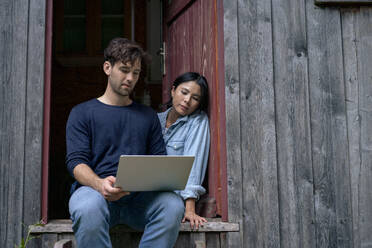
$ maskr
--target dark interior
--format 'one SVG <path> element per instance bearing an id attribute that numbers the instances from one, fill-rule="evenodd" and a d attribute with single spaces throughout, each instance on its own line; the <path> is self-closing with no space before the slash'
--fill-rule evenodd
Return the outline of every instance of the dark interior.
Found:
<path id="1" fill-rule="evenodd" d="M 115 37 L 125 37 L 129 39 L 133 39 L 152 55 L 152 63 L 142 70 L 141 75 L 132 97 L 137 101 L 150 106 L 155 110 L 160 111 L 162 90 L 160 65 L 156 50 L 160 48 L 153 45 L 160 44 L 161 35 L 159 13 L 152 14 L 147 18 L 150 9 L 160 12 L 159 6 L 147 6 L 151 4 L 160 4 L 156 1 L 138 0 L 134 1 L 128 0 L 68 0 L 60 1 L 55 0 L 53 18 L 53 51 L 51 107 L 49 162 L 49 219 L 69 218 L 68 205 L 70 186 L 73 181 L 72 177 L 68 174 L 65 163 L 66 146 L 65 141 L 65 127 L 69 113 L 73 106 L 84 101 L 101 96 L 106 88 L 107 78 L 102 69 L 103 59 L 103 50 L 111 39 Z M 158 24 L 157 30 L 151 25 Z"/>

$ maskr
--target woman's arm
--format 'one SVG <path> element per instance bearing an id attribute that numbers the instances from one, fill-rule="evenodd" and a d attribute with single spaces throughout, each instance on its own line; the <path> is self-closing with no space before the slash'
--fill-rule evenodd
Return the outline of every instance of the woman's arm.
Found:
<path id="1" fill-rule="evenodd" d="M 185 222 L 187 219 L 190 223 L 190 225 L 192 229 L 197 229 L 200 227 L 198 226 L 203 226 L 204 223 L 208 221 L 204 218 L 200 216 L 195 213 L 195 205 L 196 199 L 194 198 L 190 198 L 185 201 L 185 213 L 182 222 Z"/>
<path id="2" fill-rule="evenodd" d="M 185 200 L 189 198 L 193 198 L 197 199 L 206 192 L 202 185 L 205 175 L 207 167 L 209 153 L 210 141 L 210 135 L 208 118 L 206 114 L 203 112 L 192 120 L 187 137 L 185 139 L 183 155 L 190 155 L 195 157 L 193 165 L 191 169 L 187 184 L 185 190 L 180 192 L 181 197 Z"/>
<path id="3" fill-rule="evenodd" d="M 209 123 L 206 114 L 202 113 L 194 120 L 193 124 L 190 129 L 190 132 L 185 140 L 184 155 L 190 155 L 195 156 L 195 158 L 189 177 L 185 190 L 181 191 L 181 195 L 185 200 L 185 215 L 183 222 L 187 220 L 190 221 L 190 226 L 197 229 L 207 221 L 206 219 L 200 216 L 195 213 L 195 202 L 205 191 L 202 185 L 206 171 L 209 153 L 210 141 L 210 136 Z"/>

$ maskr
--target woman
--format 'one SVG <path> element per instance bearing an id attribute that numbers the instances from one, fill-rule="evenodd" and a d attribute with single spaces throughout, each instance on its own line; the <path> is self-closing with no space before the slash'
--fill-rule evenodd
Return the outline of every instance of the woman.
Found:
<path id="1" fill-rule="evenodd" d="M 208 220 L 195 214 L 195 203 L 205 191 L 202 185 L 206 170 L 208 158 L 210 142 L 210 135 L 208 118 L 205 112 L 208 107 L 208 89 L 207 80 L 199 74 L 194 72 L 188 72 L 179 76 L 174 82 L 171 91 L 171 99 L 168 104 L 168 109 L 164 112 L 158 114 L 168 155 L 189 155 L 196 156 L 188 179 L 186 187 L 183 191 L 175 191 L 182 197 L 185 202 L 185 213 L 182 222 L 189 221 L 191 228 L 197 228 Z"/>

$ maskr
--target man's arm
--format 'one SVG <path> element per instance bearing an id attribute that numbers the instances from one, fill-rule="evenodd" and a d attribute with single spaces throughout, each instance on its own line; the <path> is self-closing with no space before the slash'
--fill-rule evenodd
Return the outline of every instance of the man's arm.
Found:
<path id="1" fill-rule="evenodd" d="M 152 120 L 152 124 L 147 145 L 147 154 L 152 155 L 167 155 L 166 150 L 161 128 L 159 120 L 156 113 L 154 111 L 153 113 Z"/>
<path id="2" fill-rule="evenodd" d="M 120 188 L 113 186 L 116 180 L 116 178 L 112 176 L 107 177 L 102 179 L 98 177 L 88 165 L 83 163 L 77 165 L 73 170 L 74 178 L 82 185 L 89 186 L 96 190 L 102 194 L 106 200 L 111 201 L 115 201 L 130 193 L 125 191 Z"/>

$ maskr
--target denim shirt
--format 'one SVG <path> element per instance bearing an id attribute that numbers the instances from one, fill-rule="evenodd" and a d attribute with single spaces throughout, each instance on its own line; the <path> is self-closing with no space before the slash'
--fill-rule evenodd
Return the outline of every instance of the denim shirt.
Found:
<path id="1" fill-rule="evenodd" d="M 167 153 L 169 155 L 187 155 L 196 156 L 188 179 L 188 181 L 185 189 L 181 191 L 174 191 L 178 194 L 185 200 L 189 198 L 194 198 L 199 199 L 199 196 L 205 193 L 206 191 L 202 185 L 207 167 L 210 143 L 210 134 L 208 117 L 204 111 L 197 111 L 192 115 L 181 117 L 166 130 L 166 119 L 170 108 L 164 112 L 158 114 L 166 147 Z"/>

